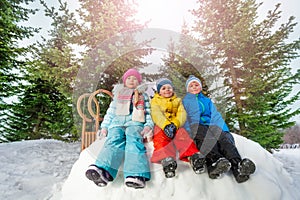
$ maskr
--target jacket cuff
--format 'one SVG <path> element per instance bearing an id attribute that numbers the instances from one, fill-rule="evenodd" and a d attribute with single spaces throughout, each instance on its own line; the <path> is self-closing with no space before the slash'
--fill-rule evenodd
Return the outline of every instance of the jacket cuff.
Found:
<path id="1" fill-rule="evenodd" d="M 176 119 L 175 119 L 171 121 L 176 127 L 178 130 L 180 126 L 180 122 Z"/>

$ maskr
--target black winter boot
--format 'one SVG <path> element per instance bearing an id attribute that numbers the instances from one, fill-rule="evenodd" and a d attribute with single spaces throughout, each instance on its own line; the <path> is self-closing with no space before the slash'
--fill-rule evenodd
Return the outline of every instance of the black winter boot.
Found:
<path id="1" fill-rule="evenodd" d="M 106 186 L 108 182 L 113 180 L 113 179 L 109 173 L 105 170 L 95 165 L 90 165 L 88 168 L 88 169 L 85 174 L 88 179 L 94 182 L 97 186 L 102 187 Z"/>
<path id="2" fill-rule="evenodd" d="M 162 160 L 161 161 L 162 167 L 163 165 L 163 170 L 165 174 L 166 179 L 167 178 L 171 178 L 175 176 L 175 171 L 177 167 L 177 164 L 175 160 L 171 157 L 168 157 Z"/>
<path id="3" fill-rule="evenodd" d="M 190 156 L 189 160 L 191 165 L 193 169 L 196 174 L 200 174 L 205 172 L 205 160 L 204 155 L 203 157 L 200 153 L 196 153 L 191 156 Z"/>
<path id="4" fill-rule="evenodd" d="M 235 178 L 238 183 L 241 183 L 247 181 L 250 177 L 249 175 L 253 174 L 255 171 L 256 167 L 255 165 L 250 159 L 244 158 L 243 160 L 239 161 L 241 159 L 231 159 L 230 161 L 232 165 L 232 171 Z"/>
<path id="5" fill-rule="evenodd" d="M 214 179 L 220 178 L 222 174 L 223 174 L 229 171 L 231 166 L 231 164 L 226 158 L 222 157 L 223 158 L 220 158 L 215 162 L 208 166 L 207 166 L 209 178 Z"/>

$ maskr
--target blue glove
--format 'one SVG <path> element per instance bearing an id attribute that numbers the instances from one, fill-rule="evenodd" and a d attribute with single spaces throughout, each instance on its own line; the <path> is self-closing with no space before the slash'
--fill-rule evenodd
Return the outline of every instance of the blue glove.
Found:
<path id="1" fill-rule="evenodd" d="M 168 138 L 173 139 L 175 135 L 177 130 L 176 126 L 172 123 L 170 124 L 165 126 L 164 131 L 165 134 Z"/>

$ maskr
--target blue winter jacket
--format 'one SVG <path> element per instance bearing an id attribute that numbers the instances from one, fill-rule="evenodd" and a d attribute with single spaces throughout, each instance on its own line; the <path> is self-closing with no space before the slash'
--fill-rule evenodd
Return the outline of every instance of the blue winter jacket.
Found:
<path id="1" fill-rule="evenodd" d="M 194 124 L 206 125 L 210 126 L 212 125 L 216 125 L 221 128 L 224 132 L 229 132 L 229 129 L 222 117 L 220 113 L 217 110 L 211 99 L 205 96 L 204 96 L 202 92 L 199 92 L 201 93 L 194 95 L 196 94 L 187 93 L 183 99 L 183 104 L 186 110 L 187 114 L 187 120 L 184 126 L 185 129 L 189 132 L 190 132 L 190 126 Z"/>

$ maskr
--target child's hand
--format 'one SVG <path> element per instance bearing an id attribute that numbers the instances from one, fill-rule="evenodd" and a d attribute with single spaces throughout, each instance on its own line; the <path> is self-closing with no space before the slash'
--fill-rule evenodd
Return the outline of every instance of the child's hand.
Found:
<path id="1" fill-rule="evenodd" d="M 107 129 L 106 129 L 102 128 L 104 129 L 98 130 L 97 135 L 97 139 L 101 139 L 107 136 Z"/>
<path id="2" fill-rule="evenodd" d="M 153 136 L 153 132 L 151 128 L 149 126 L 145 126 L 141 133 L 141 134 L 145 140 L 146 139 L 147 141 L 151 141 Z"/>
<path id="3" fill-rule="evenodd" d="M 171 139 L 173 139 L 175 135 L 177 130 L 176 126 L 172 123 L 170 124 L 165 126 L 164 131 L 164 132 L 168 138 L 169 137 Z"/>

